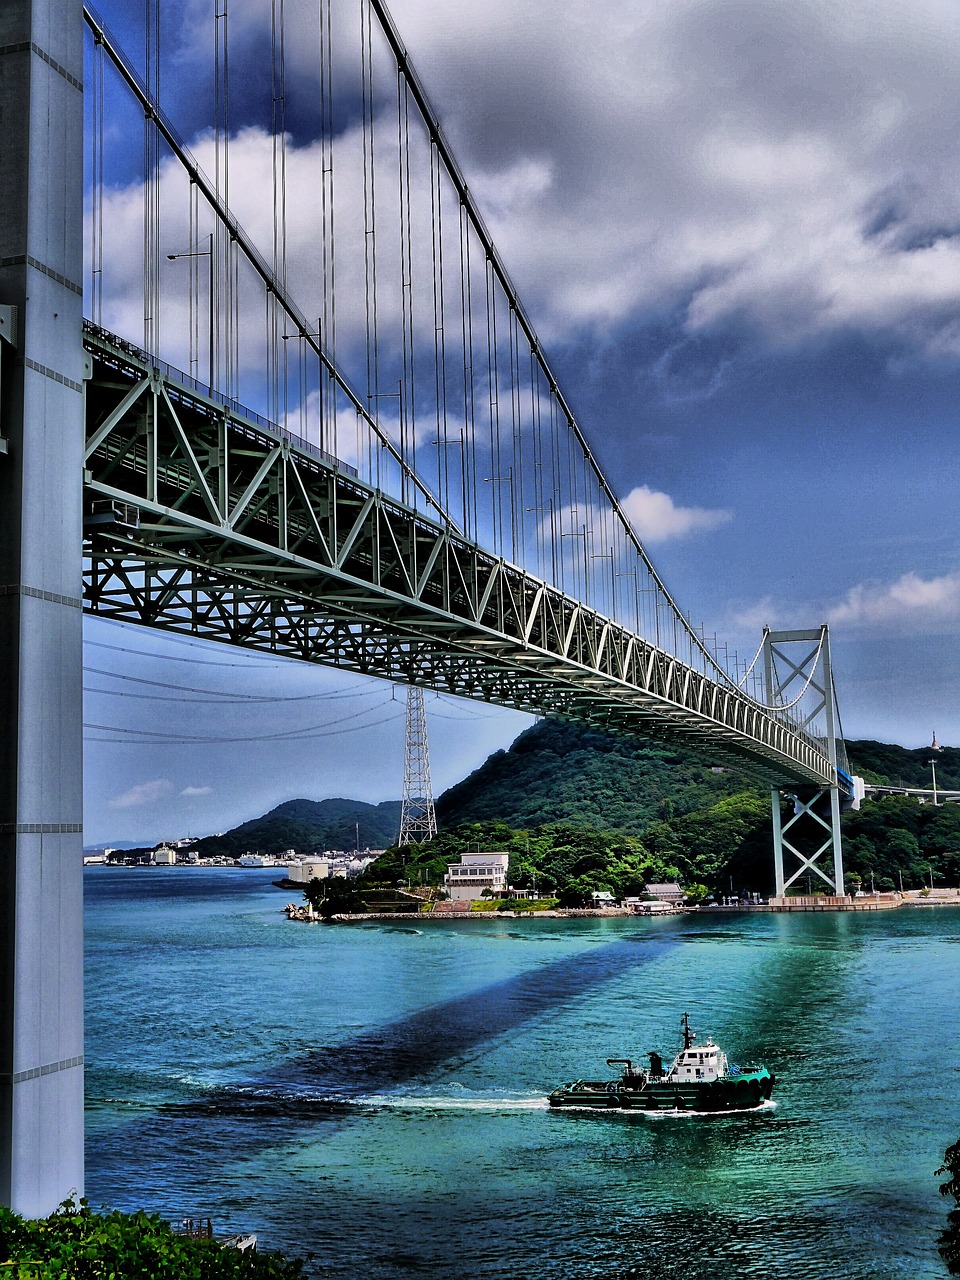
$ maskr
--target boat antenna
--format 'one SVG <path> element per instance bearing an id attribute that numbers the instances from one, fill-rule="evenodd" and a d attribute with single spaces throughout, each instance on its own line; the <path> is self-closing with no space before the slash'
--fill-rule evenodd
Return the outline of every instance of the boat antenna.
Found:
<path id="1" fill-rule="evenodd" d="M 688 1050 L 696 1039 L 696 1033 L 690 1030 L 689 1023 L 689 1015 L 686 1011 L 682 1016 L 681 1023 L 681 1028 L 684 1039 L 684 1050 Z"/>

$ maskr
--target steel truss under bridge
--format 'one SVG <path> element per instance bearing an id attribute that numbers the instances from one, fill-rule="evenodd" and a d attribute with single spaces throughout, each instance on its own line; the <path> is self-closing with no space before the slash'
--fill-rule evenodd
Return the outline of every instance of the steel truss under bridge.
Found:
<path id="1" fill-rule="evenodd" d="M 574 719 L 604 730 L 667 737 L 731 762 L 774 785 L 835 786 L 837 775 L 825 745 L 780 709 L 769 710 L 732 684 L 722 685 L 534 576 L 360 481 L 353 470 L 259 418 L 210 397 L 182 376 L 87 325 L 85 400 L 85 607 L 100 615 L 331 665 L 528 711 Z"/>

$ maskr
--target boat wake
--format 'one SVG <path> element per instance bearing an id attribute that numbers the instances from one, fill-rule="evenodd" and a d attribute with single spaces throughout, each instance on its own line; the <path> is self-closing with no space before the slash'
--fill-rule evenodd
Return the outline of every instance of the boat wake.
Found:
<path id="1" fill-rule="evenodd" d="M 320 1110 L 330 1108 L 341 1114 L 350 1111 L 392 1110 L 397 1111 L 468 1111 L 511 1112 L 545 1110 L 548 1105 L 545 1095 L 518 1095 L 514 1093 L 484 1092 L 480 1093 L 464 1090 L 445 1092 L 363 1093 L 304 1085 L 295 1089 L 264 1086 L 243 1086 L 231 1091 L 236 1100 L 245 1099 L 252 1103 L 298 1106 Z"/>
<path id="2" fill-rule="evenodd" d="M 395 1110 L 516 1112 L 546 1110 L 549 1105 L 544 1095 L 529 1096 L 501 1095 L 407 1095 L 378 1094 L 358 1097 L 355 1101 L 359 1105 Z"/>
<path id="3" fill-rule="evenodd" d="M 776 1111 L 777 1103 L 770 1098 L 755 1106 L 720 1110 L 664 1109 L 651 1110 L 641 1107 L 617 1107 L 603 1108 L 588 1104 L 582 1105 L 566 1104 L 561 1108 L 553 1108 L 554 1111 L 573 1111 L 618 1118 L 633 1117 L 643 1120 L 657 1121 L 662 1120 L 682 1120 L 715 1119 L 724 1117 L 765 1113 Z"/>
<path id="4" fill-rule="evenodd" d="M 358 1105 L 384 1108 L 393 1111 L 546 1111 L 548 1106 L 547 1098 L 542 1096 L 533 1098 L 442 1098 L 391 1097 L 387 1094 L 375 1094 L 371 1097 L 357 1098 Z"/>

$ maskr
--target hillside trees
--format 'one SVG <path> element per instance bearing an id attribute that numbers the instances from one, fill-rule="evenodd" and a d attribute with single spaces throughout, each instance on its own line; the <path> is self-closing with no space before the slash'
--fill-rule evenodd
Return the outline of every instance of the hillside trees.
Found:
<path id="1" fill-rule="evenodd" d="M 441 830 L 435 841 L 417 848 L 391 849 L 366 873 L 364 884 L 392 889 L 404 884 L 440 884 L 448 863 L 471 851 L 510 853 L 510 880 L 516 887 L 555 893 L 576 880 L 578 892 L 604 888 L 620 897 L 639 892 L 645 882 L 660 880 L 703 883 L 719 893 L 773 891 L 770 791 L 735 770 L 713 768 L 674 744 L 606 735 L 578 725 L 546 719 L 536 723 L 436 801 Z M 866 883 L 919 886 L 960 881 L 960 805 L 919 805 L 914 797 L 898 795 L 866 802 L 860 812 L 843 815 L 845 869 Z M 233 856 L 255 848 L 267 853 L 353 847 L 359 821 L 361 845 L 390 846 L 399 826 L 400 802 L 371 805 L 349 800 L 294 801 L 281 804 L 262 818 L 198 843 L 197 852 Z M 852 770 L 883 784 L 929 786 L 931 748 L 914 750 L 868 741 L 847 742 Z M 960 787 L 960 749 L 947 747 L 936 755 L 937 777 L 943 788 Z M 792 802 L 784 797 L 781 812 L 789 817 Z"/>
<path id="2" fill-rule="evenodd" d="M 860 811 L 847 813 L 843 818 L 845 868 L 851 872 L 859 872 L 868 885 L 872 876 L 877 888 L 881 879 L 898 888 L 902 878 L 903 888 L 919 888 L 929 883 L 931 872 L 934 884 L 956 884 L 960 870 L 960 804 L 920 805 L 913 797 L 891 796 L 865 802 Z"/>
<path id="3" fill-rule="evenodd" d="M 622 831 L 636 836 L 655 822 L 704 808 L 750 784 L 744 775 L 726 770 L 716 771 L 683 749 L 649 740 L 608 735 L 573 724 L 548 719 L 540 721 L 520 735 L 507 751 L 496 752 L 474 773 L 445 792 L 437 801 L 437 818 L 444 828 L 476 822 L 501 821 L 516 829 L 532 829 L 560 823 L 605 831 Z"/>

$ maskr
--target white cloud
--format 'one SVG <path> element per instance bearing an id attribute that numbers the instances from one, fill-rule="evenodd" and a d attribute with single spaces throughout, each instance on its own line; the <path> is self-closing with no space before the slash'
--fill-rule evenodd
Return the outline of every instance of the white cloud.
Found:
<path id="1" fill-rule="evenodd" d="M 733 518 L 729 510 L 677 506 L 668 494 L 653 490 L 646 486 L 639 486 L 631 491 L 623 500 L 622 504 L 632 524 L 642 541 L 649 543 L 656 543 L 685 536 L 690 533 L 710 531 L 727 523 Z"/>
<path id="2" fill-rule="evenodd" d="M 960 622 L 960 571 L 926 579 L 911 571 L 890 584 L 859 584 L 850 589 L 843 600 L 828 612 L 830 624 L 881 628 L 918 627 L 925 626 L 936 628 L 945 624 Z"/>
<path id="3" fill-rule="evenodd" d="M 173 792 L 173 785 L 170 780 L 163 778 L 135 785 L 125 792 L 109 801 L 108 806 L 113 809 L 122 809 L 138 807 L 154 804 L 168 796 Z"/>
<path id="4" fill-rule="evenodd" d="M 180 796 L 190 798 L 205 796 L 212 794 L 214 789 L 210 786 L 194 786 L 190 785 L 179 792 Z"/>
<path id="5" fill-rule="evenodd" d="M 780 622 L 781 610 L 770 595 L 752 604 L 745 605 L 730 614 L 728 620 L 729 627 L 736 631 L 759 635 L 765 626 L 774 627 Z"/>

